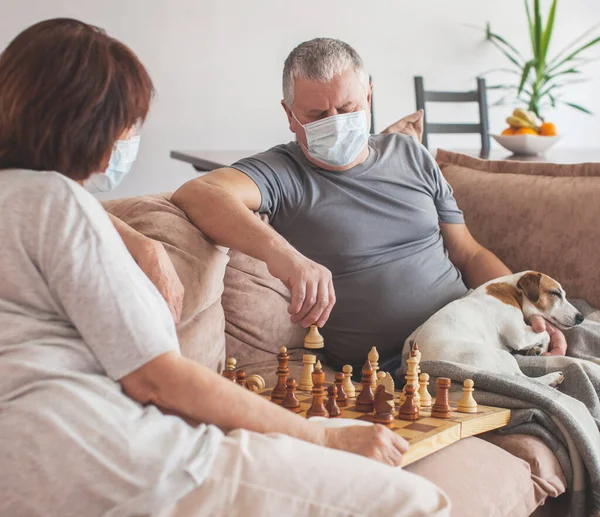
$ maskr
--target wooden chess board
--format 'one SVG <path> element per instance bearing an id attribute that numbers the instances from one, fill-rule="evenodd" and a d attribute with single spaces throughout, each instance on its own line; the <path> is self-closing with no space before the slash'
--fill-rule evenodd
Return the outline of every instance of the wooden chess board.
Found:
<path id="1" fill-rule="evenodd" d="M 401 420 L 396 418 L 389 428 L 407 440 L 409 444 L 409 450 L 403 457 L 402 465 L 406 466 L 443 448 L 461 439 L 506 426 L 510 418 L 510 410 L 502 408 L 478 405 L 478 413 L 460 413 L 456 411 L 456 403 L 451 403 L 453 410 L 451 418 L 447 419 L 432 418 L 430 408 L 420 408 L 420 418 L 416 421 L 412 422 Z M 366 413 L 358 411 L 355 406 L 355 399 L 350 399 L 348 408 L 342 408 L 342 418 L 355 419 L 372 422 L 374 413 Z M 298 414 L 305 417 L 313 399 L 311 393 L 298 390 L 296 396 L 300 402 L 302 411 Z M 270 399 L 273 388 L 258 391 L 260 395 Z M 395 391 L 395 402 L 397 411 L 400 391 Z"/>

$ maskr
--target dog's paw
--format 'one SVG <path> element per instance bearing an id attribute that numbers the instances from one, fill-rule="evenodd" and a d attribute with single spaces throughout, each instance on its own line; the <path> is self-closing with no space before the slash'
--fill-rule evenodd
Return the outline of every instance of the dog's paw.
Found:
<path id="1" fill-rule="evenodd" d="M 564 380 L 564 374 L 561 372 L 554 372 L 556 377 L 555 376 L 555 380 L 549 385 L 552 387 L 556 387 L 561 384 Z"/>
<path id="2" fill-rule="evenodd" d="M 534 347 L 525 351 L 523 355 L 530 356 L 541 356 L 544 352 L 544 347 L 540 345 L 538 345 Z"/>

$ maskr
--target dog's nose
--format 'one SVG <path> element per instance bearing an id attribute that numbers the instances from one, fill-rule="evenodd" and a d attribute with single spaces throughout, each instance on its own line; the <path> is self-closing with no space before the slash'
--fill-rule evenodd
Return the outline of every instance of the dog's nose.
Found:
<path id="1" fill-rule="evenodd" d="M 576 317 L 575 318 L 576 325 L 577 325 L 581 324 L 584 320 L 585 319 L 583 315 L 581 313 L 577 313 Z"/>

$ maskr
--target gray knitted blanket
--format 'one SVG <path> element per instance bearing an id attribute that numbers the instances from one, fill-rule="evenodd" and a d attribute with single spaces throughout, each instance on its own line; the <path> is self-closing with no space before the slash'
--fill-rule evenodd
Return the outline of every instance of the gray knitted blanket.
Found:
<path id="1" fill-rule="evenodd" d="M 600 312 L 582 300 L 570 300 L 586 317 L 586 321 L 581 325 L 566 332 L 568 347 L 567 356 L 544 356 L 540 357 L 516 356 L 522 370 L 527 376 L 536 377 L 555 371 L 562 371 L 566 379 L 558 388 L 551 388 L 521 376 L 503 376 L 456 363 L 445 361 L 430 361 L 421 363 L 421 371 L 427 372 L 432 378 L 431 388 L 435 389 L 435 377 L 447 377 L 455 381 L 456 390 L 460 390 L 463 379 L 472 378 L 475 383 L 477 401 L 482 404 L 510 408 L 512 414 L 509 424 L 499 432 L 512 434 L 517 433 L 527 433 L 541 438 L 556 455 L 567 478 L 571 500 L 569 517 L 600 517 Z M 397 374 L 405 374 L 405 366 Z"/>

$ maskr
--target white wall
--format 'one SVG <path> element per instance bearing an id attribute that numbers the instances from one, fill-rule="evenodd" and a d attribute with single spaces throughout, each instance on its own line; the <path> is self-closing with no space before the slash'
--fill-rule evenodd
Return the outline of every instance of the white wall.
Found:
<path id="1" fill-rule="evenodd" d="M 486 21 L 521 48 L 528 46 L 522 0 L 305 0 L 301 2 L 286 0 L 0 0 L 0 49 L 25 27 L 48 17 L 69 16 L 103 27 L 132 47 L 149 68 L 159 93 L 142 135 L 142 147 L 134 171 L 110 197 L 170 191 L 195 175 L 191 166 L 169 159 L 170 149 L 262 149 L 291 139 L 280 103 L 280 79 L 284 58 L 297 43 L 318 36 L 333 36 L 349 42 L 361 53 L 375 81 L 376 118 L 379 129 L 414 109 L 413 75 L 424 75 L 428 89 L 469 89 L 480 72 L 506 63 L 503 57 L 483 40 L 482 34 L 468 25 L 483 27 Z M 600 21 L 600 3 L 596 0 L 560 0 L 555 47 L 562 46 L 591 25 Z M 600 146 L 600 120 L 562 107 L 551 117 L 565 135 L 559 145 L 570 148 Z M 600 114 L 600 63 L 594 63 L 586 69 L 591 82 L 571 87 L 569 98 Z M 477 136 L 437 137 L 431 143 L 448 147 L 477 147 Z M 491 111 L 492 130 L 501 131 L 509 108 L 496 108 Z M 435 113 L 447 120 L 466 119 L 466 112 L 456 108 Z"/>

